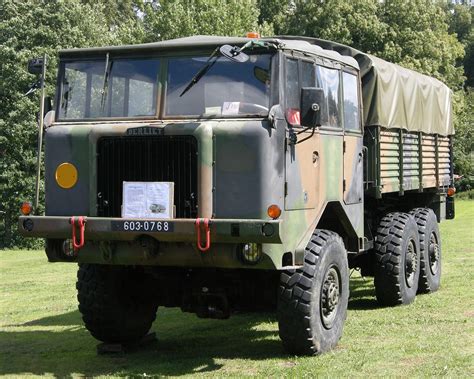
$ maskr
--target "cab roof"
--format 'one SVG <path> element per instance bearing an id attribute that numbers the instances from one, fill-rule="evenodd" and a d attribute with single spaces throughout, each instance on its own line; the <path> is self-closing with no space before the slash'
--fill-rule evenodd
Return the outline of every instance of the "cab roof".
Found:
<path id="1" fill-rule="evenodd" d="M 157 51 L 166 51 L 187 48 L 206 49 L 226 44 L 233 45 L 242 45 L 252 40 L 251 38 L 233 37 L 200 35 L 157 42 L 131 45 L 85 48 L 60 50 L 59 54 L 61 58 L 73 58 L 86 55 L 95 55 L 108 53 L 127 54 L 139 53 Z M 318 45 L 299 37 L 273 37 L 261 38 L 260 40 L 272 43 L 282 50 L 291 50 L 331 59 L 359 70 L 359 66 L 356 60 L 351 57 L 342 55 L 335 51 L 325 49 Z"/>

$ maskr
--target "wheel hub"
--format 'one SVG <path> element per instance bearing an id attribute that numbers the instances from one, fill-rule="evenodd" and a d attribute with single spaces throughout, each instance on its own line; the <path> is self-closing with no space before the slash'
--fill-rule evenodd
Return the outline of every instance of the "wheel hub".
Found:
<path id="1" fill-rule="evenodd" d="M 407 247 L 405 261 L 405 275 L 406 283 L 408 287 L 412 287 L 414 283 L 416 273 L 418 264 L 417 253 L 415 242 L 412 240 L 410 240 Z"/>
<path id="2" fill-rule="evenodd" d="M 321 291 L 321 302 L 320 306 L 323 325 L 328 329 L 332 327 L 337 314 L 340 297 L 340 284 L 339 275 L 336 267 L 334 266 L 328 269 L 325 275 Z"/>
<path id="3" fill-rule="evenodd" d="M 433 275 L 437 275 L 436 274 L 439 268 L 440 254 L 440 247 L 437 240 L 435 233 L 432 233 L 430 237 L 429 245 L 428 250 L 428 254 L 430 269 Z"/>

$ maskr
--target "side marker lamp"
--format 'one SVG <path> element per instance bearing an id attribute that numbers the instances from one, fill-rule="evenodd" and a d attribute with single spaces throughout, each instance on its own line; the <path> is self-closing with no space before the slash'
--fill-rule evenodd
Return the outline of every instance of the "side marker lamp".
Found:
<path id="1" fill-rule="evenodd" d="M 455 192 L 456 194 L 456 189 L 453 187 L 449 187 L 447 191 L 447 196 L 450 197 L 454 196 Z"/>
<path id="2" fill-rule="evenodd" d="M 21 204 L 20 211 L 22 215 L 27 216 L 31 214 L 32 212 L 32 203 L 26 201 Z"/>

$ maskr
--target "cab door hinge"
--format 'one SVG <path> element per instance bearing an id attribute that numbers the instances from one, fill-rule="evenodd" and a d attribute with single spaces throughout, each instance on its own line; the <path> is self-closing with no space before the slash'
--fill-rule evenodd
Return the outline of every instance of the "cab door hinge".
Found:
<path id="1" fill-rule="evenodd" d="M 285 181 L 284 184 L 284 196 L 286 197 L 288 194 L 288 182 Z"/>
<path id="2" fill-rule="evenodd" d="M 347 152 L 346 151 L 346 141 L 343 141 L 343 153 Z"/>
<path id="3" fill-rule="evenodd" d="M 343 179 L 343 192 L 347 191 L 346 190 L 346 181 L 347 180 Z"/>

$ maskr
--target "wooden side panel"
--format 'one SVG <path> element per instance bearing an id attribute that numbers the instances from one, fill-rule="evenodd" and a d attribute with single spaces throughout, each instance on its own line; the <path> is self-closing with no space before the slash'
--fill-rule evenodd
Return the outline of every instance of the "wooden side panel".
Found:
<path id="1" fill-rule="evenodd" d="M 439 186 L 446 186 L 450 184 L 451 176 L 451 142 L 449 137 L 438 136 L 438 166 L 439 164 L 438 174 Z"/>
<path id="2" fill-rule="evenodd" d="M 400 140 L 400 135 L 398 131 L 388 131 L 382 130 L 380 134 L 380 178 L 380 182 L 381 192 L 392 192 L 399 191 L 400 185 L 400 150 L 399 146 Z"/>
<path id="3" fill-rule="evenodd" d="M 414 190 L 423 191 L 423 189 L 440 187 L 450 185 L 452 178 L 452 155 L 451 138 L 437 135 L 430 135 L 414 132 L 407 132 L 403 130 L 389 130 L 372 128 L 364 140 L 367 145 L 368 156 L 366 172 L 366 184 L 368 193 L 379 197 L 381 193 L 398 192 L 402 195 L 404 191 L 410 191 Z"/>
<path id="4" fill-rule="evenodd" d="M 420 188 L 420 178 L 419 174 L 420 164 L 419 141 L 419 133 L 403 133 L 403 191 L 418 189 Z"/>
<path id="5" fill-rule="evenodd" d="M 436 136 L 432 135 L 423 135 L 422 140 L 422 154 L 423 158 L 422 171 L 422 180 L 423 188 L 431 188 L 437 186 L 437 164 L 436 166 L 437 159 Z"/>

